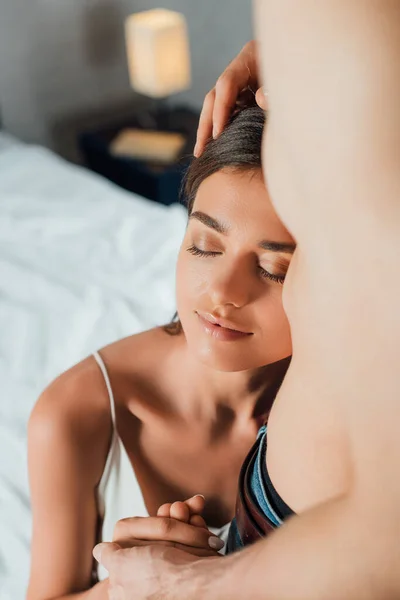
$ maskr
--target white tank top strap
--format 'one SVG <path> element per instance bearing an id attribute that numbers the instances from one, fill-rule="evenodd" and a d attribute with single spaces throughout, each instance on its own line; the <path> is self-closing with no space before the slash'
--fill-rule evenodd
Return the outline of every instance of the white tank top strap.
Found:
<path id="1" fill-rule="evenodd" d="M 104 362 L 99 353 L 100 352 L 95 351 L 93 355 L 103 375 L 108 393 L 109 397 L 111 417 L 113 425 L 113 429 L 116 430 L 116 416 L 115 401 L 114 396 L 111 385 L 109 376 Z"/>
<path id="2" fill-rule="evenodd" d="M 97 350 L 93 356 L 102 373 L 106 386 L 109 398 L 110 410 L 113 431 L 112 432 L 112 438 L 105 465 L 102 476 L 97 488 L 97 495 L 99 515 L 103 520 L 106 510 L 107 490 L 112 480 L 114 470 L 119 471 L 120 459 L 120 445 L 116 421 L 116 417 L 115 402 L 109 376 L 104 361 Z"/>

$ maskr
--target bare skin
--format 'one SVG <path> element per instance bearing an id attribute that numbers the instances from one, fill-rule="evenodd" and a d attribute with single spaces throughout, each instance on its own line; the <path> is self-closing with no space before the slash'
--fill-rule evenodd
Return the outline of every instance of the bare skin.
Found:
<path id="1" fill-rule="evenodd" d="M 271 478 L 285 501 L 300 514 L 266 540 L 230 558 L 200 561 L 174 549 L 153 548 L 124 550 L 112 545 L 99 548 L 97 555 L 109 569 L 112 587 L 119 586 L 127 598 L 221 599 L 366 600 L 396 600 L 400 595 L 400 575 L 398 545 L 400 530 L 400 487 L 397 475 L 400 463 L 398 424 L 400 420 L 398 352 L 400 326 L 398 317 L 400 236 L 399 189 L 400 85 L 397 77 L 400 51 L 400 15 L 398 3 L 387 1 L 345 2 L 300 0 L 259 0 L 256 20 L 262 44 L 263 79 L 268 85 L 270 118 L 265 144 L 265 171 L 277 211 L 299 244 L 285 284 L 284 300 L 293 335 L 293 361 L 270 416 L 267 460 Z"/>
<path id="2" fill-rule="evenodd" d="M 274 251 L 258 247 L 262 239 L 293 246 L 293 241 L 273 210 L 260 172 L 240 173 L 219 172 L 204 180 L 199 189 L 190 221 L 178 261 L 177 292 L 178 307 L 185 333 L 173 337 L 160 328 L 129 337 L 103 349 L 101 354 L 109 373 L 116 402 L 118 432 L 137 475 L 149 514 L 156 517 L 159 506 L 202 493 L 207 499 L 203 514 L 208 526 L 222 526 L 233 518 L 238 474 L 242 462 L 256 435 L 260 422 L 271 404 L 288 365 L 291 348 L 290 332 L 282 304 L 282 285 L 276 280 L 285 277 L 293 250 Z M 43 394 L 35 408 L 29 424 L 29 464 L 33 513 L 32 564 L 28 600 L 41 600 L 69 598 L 101 600 L 108 597 L 108 582 L 92 585 L 92 549 L 95 544 L 98 520 L 96 489 L 103 472 L 111 437 L 110 406 L 104 380 L 94 359 L 87 358 L 55 381 Z M 168 521 L 136 520 L 127 535 L 116 528 L 115 539 L 136 538 L 205 547 L 209 537 L 201 520 L 195 520 L 185 534 L 181 534 L 183 521 L 176 536 Z M 211 313 L 240 326 L 246 333 L 239 342 L 220 342 L 206 331 L 196 311 Z M 207 225 L 200 215 L 208 214 L 228 229 L 223 235 Z M 188 250 L 194 245 L 217 256 L 201 257 Z M 170 517 L 179 518 L 182 505 L 169 506 Z"/>
<path id="3" fill-rule="evenodd" d="M 257 42 L 253 40 L 245 45 L 239 54 L 228 66 L 224 72 L 219 78 L 214 86 L 205 97 L 199 121 L 196 144 L 194 150 L 194 155 L 199 156 L 203 151 L 208 139 L 212 137 L 216 138 L 224 129 L 232 112 L 233 107 L 242 95 L 255 94 L 258 105 L 266 110 L 266 98 L 263 90 L 259 85 L 259 51 Z"/>
<path id="4" fill-rule="evenodd" d="M 341 416 L 337 404 L 333 402 L 324 406 L 324 411 L 317 410 L 319 400 L 313 397 L 302 398 L 301 404 L 293 394 L 292 399 L 275 405 L 269 421 L 268 468 L 275 486 L 290 507 L 297 513 L 302 512 L 313 505 L 318 504 L 345 491 L 349 486 L 351 475 L 351 468 L 348 449 Z M 267 89 L 260 88 L 259 65 L 259 44 L 254 40 L 247 43 L 218 79 L 214 88 L 206 95 L 199 123 L 195 153 L 201 154 L 209 136 L 217 137 L 225 127 L 242 90 L 249 87 L 255 91 L 258 104 L 263 108 L 267 109 Z M 286 430 L 281 432 L 281 422 Z"/>

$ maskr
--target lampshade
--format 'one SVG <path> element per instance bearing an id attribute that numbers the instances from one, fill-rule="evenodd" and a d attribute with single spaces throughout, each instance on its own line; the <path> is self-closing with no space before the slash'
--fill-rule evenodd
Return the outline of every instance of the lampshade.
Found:
<path id="1" fill-rule="evenodd" d="M 130 15 L 127 19 L 125 25 L 128 62 L 130 81 L 133 88 L 140 93 L 156 98 L 165 97 L 171 94 L 187 89 L 190 85 L 190 56 L 186 20 L 182 14 L 164 9 L 156 9 Z"/>

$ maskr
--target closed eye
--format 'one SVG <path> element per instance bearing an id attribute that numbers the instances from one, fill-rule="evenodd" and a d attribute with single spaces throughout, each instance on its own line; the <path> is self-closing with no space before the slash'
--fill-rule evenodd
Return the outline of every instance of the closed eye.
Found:
<path id="1" fill-rule="evenodd" d="M 223 254 L 221 253 L 223 252 L 209 251 L 205 251 L 200 249 L 194 245 L 193 245 L 188 248 L 187 249 L 188 252 L 195 256 L 208 257 L 212 257 Z"/>
<path id="2" fill-rule="evenodd" d="M 282 285 L 285 280 L 285 275 L 275 275 L 266 270 L 258 264 L 258 270 L 262 278 L 268 279 L 274 282 Z M 190 253 L 195 256 L 202 257 L 214 257 L 222 254 L 222 252 L 212 251 L 205 251 L 200 249 L 194 245 L 193 245 L 186 249 Z"/>
<path id="3" fill-rule="evenodd" d="M 275 275 L 265 270 L 263 267 L 259 266 L 260 273 L 263 278 L 270 279 L 270 280 L 282 285 L 284 283 L 285 279 L 285 275 L 281 276 Z"/>

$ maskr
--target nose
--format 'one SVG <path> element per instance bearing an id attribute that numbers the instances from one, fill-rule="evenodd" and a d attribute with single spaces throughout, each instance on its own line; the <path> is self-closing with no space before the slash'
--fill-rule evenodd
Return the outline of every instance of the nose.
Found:
<path id="1" fill-rule="evenodd" d="M 239 308 L 244 306 L 249 303 L 251 296 L 251 285 L 250 277 L 248 277 L 245 269 L 236 263 L 228 268 L 223 267 L 215 272 L 209 286 L 209 295 L 214 307 L 229 305 Z"/>

